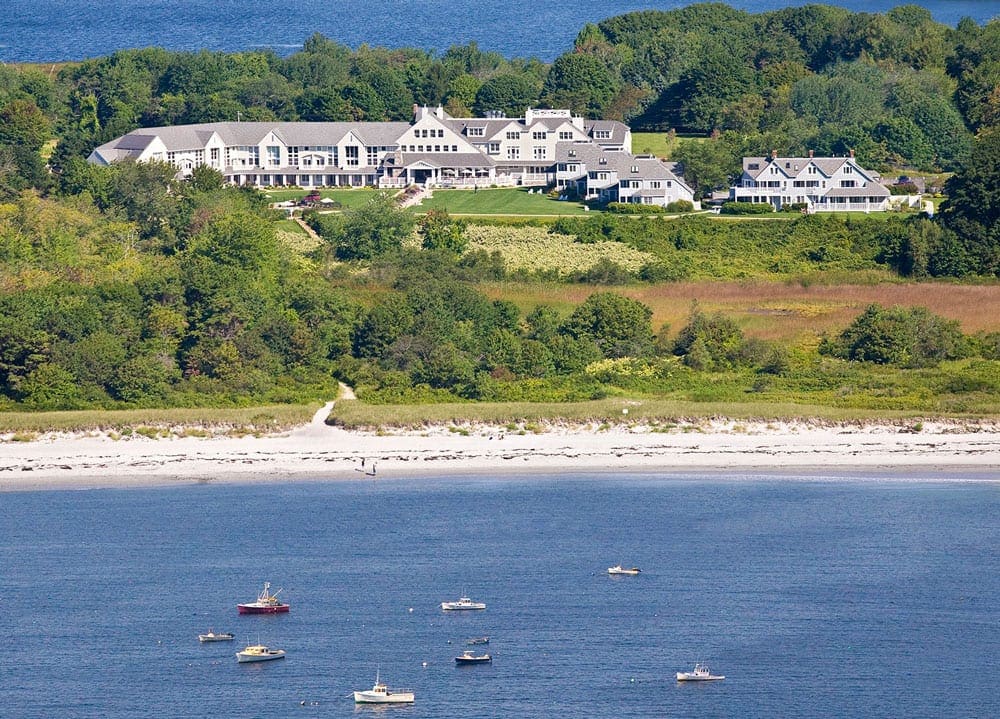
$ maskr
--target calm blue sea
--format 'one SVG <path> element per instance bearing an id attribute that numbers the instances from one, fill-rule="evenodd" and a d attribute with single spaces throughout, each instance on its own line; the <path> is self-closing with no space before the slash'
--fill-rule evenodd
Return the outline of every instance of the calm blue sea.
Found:
<path id="1" fill-rule="evenodd" d="M 388 710 L 394 718 L 827 717 L 990 718 L 1000 715 L 1000 486 L 995 482 L 954 482 L 698 477 L 556 475 L 551 477 L 394 480 L 0 494 L 0 636 L 3 640 L 0 704 L 5 718 L 36 717 L 384 717 L 385 713 L 355 707 L 348 692 L 371 687 L 377 670 L 393 686 L 415 689 L 416 704 Z M 293 606 L 289 615 L 238 617 L 235 604 L 253 598 L 265 579 Z M 452 661 L 467 637 L 490 635 L 494 665 L 457 668 Z M 244 642 L 258 640 L 289 652 L 285 661 L 238 666 L 233 654 Z M 672 676 L 697 661 L 707 662 L 727 680 L 711 685 L 679 685 Z M 485 612 L 442 613 L 438 603 L 465 594 L 489 604 Z M 236 644 L 199 644 L 195 635 L 210 628 L 237 633 Z M 637 577 L 608 577 L 606 567 L 620 562 L 644 569 Z"/>
<path id="2" fill-rule="evenodd" d="M 117 49 L 155 45 L 177 50 L 237 51 L 268 46 L 283 55 L 297 50 L 308 36 L 317 31 L 353 48 L 363 43 L 392 47 L 417 47 L 440 52 L 450 46 L 475 41 L 482 48 L 499 52 L 508 57 L 536 57 L 548 61 L 569 49 L 582 24 L 639 9 L 673 9 L 689 4 L 672 0 L 575 0 L 568 2 L 541 0 L 515 4 L 506 0 L 194 0 L 4 0 L 0 24 L 0 61 L 60 61 L 105 55 Z M 982 23 L 1000 14 L 997 0 L 927 0 L 917 3 L 929 9 L 936 20 L 953 26 L 966 15 Z M 830 3 L 856 11 L 879 12 L 904 4 L 903 0 L 834 0 Z M 753 13 L 806 3 L 783 0 L 731 0 L 732 5 Z"/>

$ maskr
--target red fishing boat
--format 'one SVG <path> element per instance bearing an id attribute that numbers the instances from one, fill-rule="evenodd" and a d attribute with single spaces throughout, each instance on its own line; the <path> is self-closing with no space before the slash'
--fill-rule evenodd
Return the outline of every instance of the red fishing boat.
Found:
<path id="1" fill-rule="evenodd" d="M 270 582 L 265 582 L 263 589 L 258 596 L 255 602 L 239 604 L 237 606 L 240 614 L 267 614 L 284 613 L 289 612 L 290 605 L 279 601 L 277 596 L 282 590 L 278 590 L 272 595 L 270 592 Z"/>

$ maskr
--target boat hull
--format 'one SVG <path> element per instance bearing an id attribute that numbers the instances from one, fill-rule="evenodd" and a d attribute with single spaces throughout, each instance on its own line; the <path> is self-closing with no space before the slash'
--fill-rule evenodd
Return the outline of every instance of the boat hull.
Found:
<path id="1" fill-rule="evenodd" d="M 252 604 L 241 604 L 237 606 L 239 614 L 270 614 L 287 613 L 290 609 L 290 605 L 284 604 L 269 606 L 256 606 Z"/>
<path id="2" fill-rule="evenodd" d="M 456 657 L 455 661 L 457 665 L 461 665 L 482 664 L 491 663 L 492 659 L 489 655 L 479 657 Z"/>
<path id="3" fill-rule="evenodd" d="M 275 653 L 263 655 L 257 654 L 236 653 L 238 663 L 251 663 L 271 661 L 285 658 L 285 652 L 280 650 L 280 653 Z"/>
<path id="4" fill-rule="evenodd" d="M 362 704 L 393 704 L 414 703 L 414 694 L 409 692 L 404 692 L 385 694 L 377 694 L 370 691 L 354 691 L 354 697 L 355 703 Z"/>
<path id="5" fill-rule="evenodd" d="M 231 634 L 210 634 L 206 635 L 199 635 L 199 641 L 203 643 L 216 642 L 233 641 L 235 637 Z"/>
<path id="6" fill-rule="evenodd" d="M 697 675 L 693 675 L 686 673 L 679 672 L 677 675 L 677 681 L 692 682 L 717 681 L 725 679 L 725 676 L 707 675 L 709 676 Z"/>

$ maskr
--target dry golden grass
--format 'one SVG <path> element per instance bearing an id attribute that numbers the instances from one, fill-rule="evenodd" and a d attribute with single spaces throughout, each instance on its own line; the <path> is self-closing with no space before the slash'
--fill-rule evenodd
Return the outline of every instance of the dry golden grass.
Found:
<path id="1" fill-rule="evenodd" d="M 526 311 L 541 303 L 567 313 L 594 292 L 610 289 L 643 302 L 653 310 L 653 328 L 669 323 L 674 333 L 686 323 L 692 301 L 696 300 L 703 311 L 723 313 L 733 318 L 749 335 L 769 340 L 800 341 L 805 336 L 839 332 L 870 304 L 924 306 L 936 314 L 959 321 L 965 333 L 1000 330 L 1000 285 L 963 285 L 943 283 L 885 283 L 869 285 L 811 285 L 759 282 L 711 282 L 703 281 L 598 289 L 588 286 L 572 286 L 554 284 L 502 283 L 487 285 L 483 289 L 491 298 L 512 300 Z"/>

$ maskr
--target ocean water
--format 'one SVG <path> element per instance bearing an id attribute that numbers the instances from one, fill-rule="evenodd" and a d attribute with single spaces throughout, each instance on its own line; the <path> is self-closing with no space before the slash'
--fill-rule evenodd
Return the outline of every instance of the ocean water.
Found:
<path id="1" fill-rule="evenodd" d="M 498 51 L 508 57 L 535 57 L 548 61 L 568 50 L 583 24 L 638 9 L 673 9 L 689 4 L 672 0 L 575 0 L 569 3 L 546 0 L 518 4 L 503 0 L 294 0 L 82 0 L 5 0 L 0 25 L 0 60 L 41 62 L 80 59 L 108 54 L 117 49 L 155 45 L 175 50 L 201 50 L 238 51 L 267 46 L 284 55 L 295 51 L 315 31 L 351 47 L 367 44 L 391 47 L 417 47 L 441 53 L 452 45 L 476 41 L 482 49 Z M 953 26 L 964 16 L 983 23 L 1000 14 L 997 0 L 927 0 L 917 3 L 929 9 L 936 20 Z M 900 0 L 834 0 L 830 3 L 855 11 L 881 12 L 906 3 Z M 753 13 L 806 3 L 783 0 L 732 0 L 733 6 Z"/>
<path id="2" fill-rule="evenodd" d="M 995 482 L 746 478 L 562 475 L 523 478 L 458 477 L 344 482 L 319 482 L 0 494 L 0 635 L 4 640 L 0 696 L 4 717 L 387 717 L 383 711 L 354 707 L 350 691 L 370 688 L 377 670 L 391 686 L 413 688 L 417 703 L 387 711 L 409 719 L 457 717 L 834 717 L 1000 717 L 1000 485 Z M 236 603 L 252 599 L 267 579 L 292 606 L 287 616 L 237 616 Z M 492 666 L 455 667 L 453 660 L 466 638 L 489 635 Z M 286 660 L 238 666 L 233 653 L 246 641 L 286 649 Z M 678 685 L 673 676 L 698 661 L 707 662 L 727 680 L 709 685 Z M 441 612 L 439 603 L 465 594 L 489 604 L 484 612 Z M 211 628 L 237 634 L 235 643 L 199 644 L 196 635 Z M 638 577 L 609 577 L 605 568 L 618 563 L 639 565 Z"/>

